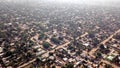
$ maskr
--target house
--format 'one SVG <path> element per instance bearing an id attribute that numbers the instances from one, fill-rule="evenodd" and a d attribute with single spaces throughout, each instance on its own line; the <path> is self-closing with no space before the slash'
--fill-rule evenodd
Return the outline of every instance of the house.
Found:
<path id="1" fill-rule="evenodd" d="M 113 55 L 109 55 L 106 59 L 110 61 L 111 61 L 116 57 Z"/>
<path id="2" fill-rule="evenodd" d="M 83 45 L 87 47 L 88 45 L 89 47 L 89 43 L 84 43 Z"/>
<path id="3" fill-rule="evenodd" d="M 2 49 L 4 48 L 0 47 L 0 53 L 4 50 Z"/>
<path id="4" fill-rule="evenodd" d="M 37 56 L 41 55 L 46 52 L 43 50 L 41 51 L 36 53 Z"/>

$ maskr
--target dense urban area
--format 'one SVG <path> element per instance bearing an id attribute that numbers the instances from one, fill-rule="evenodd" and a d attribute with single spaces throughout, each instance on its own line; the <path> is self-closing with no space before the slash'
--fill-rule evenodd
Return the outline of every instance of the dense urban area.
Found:
<path id="1" fill-rule="evenodd" d="M 96 6 L 81 5 L 77 4 L 75 5 L 67 4 L 43 3 L 45 2 L 37 4 L 23 3 L 19 3 L 4 2 L 0 2 L 0 68 L 120 68 L 120 7 Z"/>

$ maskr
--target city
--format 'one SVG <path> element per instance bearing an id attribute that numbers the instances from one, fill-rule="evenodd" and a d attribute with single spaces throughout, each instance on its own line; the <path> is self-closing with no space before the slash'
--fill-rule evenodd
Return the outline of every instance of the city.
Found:
<path id="1" fill-rule="evenodd" d="M 73 5 L 69 4 L 63 4 L 49 3 L 43 2 L 35 4 L 30 3 L 30 4 L 17 3 L 5 2 L 0 2 L 0 68 L 120 68 L 120 7 L 108 7 L 88 5 L 81 5 L 77 4 Z"/>

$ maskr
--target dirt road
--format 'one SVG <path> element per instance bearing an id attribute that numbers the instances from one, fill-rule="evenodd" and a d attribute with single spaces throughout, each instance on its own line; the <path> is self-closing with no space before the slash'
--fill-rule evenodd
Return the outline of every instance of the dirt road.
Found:
<path id="1" fill-rule="evenodd" d="M 104 44 L 109 41 L 109 40 L 113 38 L 113 36 L 120 32 L 120 29 L 118 30 L 113 34 L 111 35 L 106 39 L 99 44 Z M 97 48 L 93 48 L 89 53 L 90 56 L 94 58 L 96 57 L 93 55 L 96 51 L 97 50 L 99 49 L 99 45 Z M 103 60 L 101 61 L 111 65 L 115 68 L 119 68 L 119 67 L 113 64 L 112 64 L 109 62 L 105 60 Z"/>
<path id="2" fill-rule="evenodd" d="M 60 45 L 54 49 L 50 51 L 49 51 L 42 55 L 43 57 L 48 56 L 49 52 L 54 52 L 56 50 L 64 47 L 71 43 L 72 42 L 66 39 L 64 40 L 68 41 L 64 44 Z M 27 66 L 35 61 L 37 59 L 34 59 L 30 61 L 29 62 L 22 65 L 17 68 L 25 68 L 25 66 Z M 76 39 L 80 39 L 78 38 L 83 37 L 87 35 L 88 33 L 86 31 L 86 33 L 76 38 Z M 33 37 L 37 39 L 38 37 L 38 36 L 37 34 L 36 36 Z M 31 40 L 33 40 L 34 41 L 32 37 Z"/>

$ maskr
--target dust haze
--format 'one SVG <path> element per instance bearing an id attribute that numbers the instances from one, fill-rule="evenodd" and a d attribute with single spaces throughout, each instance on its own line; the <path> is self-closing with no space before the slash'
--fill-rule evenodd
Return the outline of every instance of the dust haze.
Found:
<path id="1" fill-rule="evenodd" d="M 63 4 L 63 3 L 68 4 L 76 4 L 89 5 L 93 5 L 106 6 L 110 6 L 119 7 L 120 5 L 120 0 L 3 0 L 4 2 L 8 1 L 7 2 L 22 3 L 29 3 L 27 2 L 31 3 L 29 2 L 34 3 L 42 3 L 42 2 L 46 3 L 50 3 Z M 0 2 L 2 2 L 1 0 Z"/>

